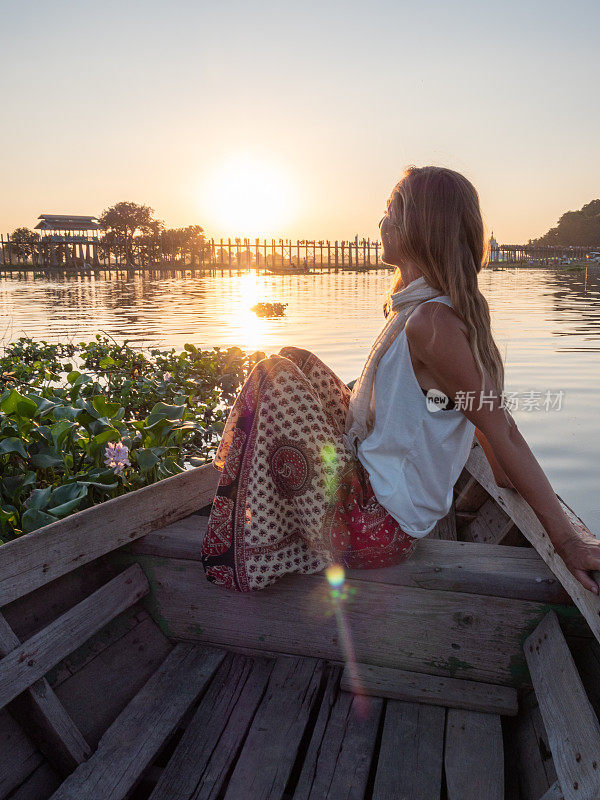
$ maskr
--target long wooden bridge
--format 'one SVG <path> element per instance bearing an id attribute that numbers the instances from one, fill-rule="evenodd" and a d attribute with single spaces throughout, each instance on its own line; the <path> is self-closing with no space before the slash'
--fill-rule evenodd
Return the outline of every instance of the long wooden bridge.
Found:
<path id="1" fill-rule="evenodd" d="M 110 245 L 94 232 L 90 234 L 81 230 L 66 230 L 52 236 L 44 236 L 23 242 L 7 234 L 0 236 L 0 272 L 49 270 L 73 271 L 125 269 L 129 270 L 218 271 L 253 269 L 281 273 L 293 273 L 340 269 L 361 271 L 383 267 L 381 242 L 356 236 L 352 240 L 264 239 L 233 238 L 221 239 L 206 239 L 198 245 L 186 248 L 165 240 L 153 244 L 144 239 L 130 241 L 122 246 L 112 236 Z M 569 247 L 521 245 L 500 245 L 490 250 L 490 263 L 547 266 L 558 264 L 587 262 L 594 248 L 577 246 Z"/>

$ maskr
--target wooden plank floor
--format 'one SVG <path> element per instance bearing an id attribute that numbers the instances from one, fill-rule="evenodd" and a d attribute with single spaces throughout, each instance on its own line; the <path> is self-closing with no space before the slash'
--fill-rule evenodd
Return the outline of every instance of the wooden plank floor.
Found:
<path id="1" fill-rule="evenodd" d="M 133 800 L 206 800 L 210 798 L 250 798 L 254 800 L 432 800 L 461 800 L 461 773 L 455 750 L 469 746 L 468 736 L 481 743 L 483 730 L 490 740 L 490 758 L 477 758 L 473 752 L 465 785 L 489 789 L 493 797 L 503 798 L 503 747 L 500 718 L 497 714 L 460 712 L 442 707 L 371 696 L 355 696 L 341 688 L 342 667 L 319 659 L 283 656 L 273 658 L 228 652 L 203 696 L 189 711 L 177 735 L 167 743 L 132 795 Z"/>

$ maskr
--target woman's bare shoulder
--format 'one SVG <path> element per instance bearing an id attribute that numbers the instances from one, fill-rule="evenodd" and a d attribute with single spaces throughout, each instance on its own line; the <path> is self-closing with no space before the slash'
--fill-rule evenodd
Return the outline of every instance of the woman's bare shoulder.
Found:
<path id="1" fill-rule="evenodd" d="M 446 338 L 453 339 L 457 337 L 461 338 L 468 335 L 467 328 L 454 309 L 442 302 L 429 302 L 420 304 L 409 317 L 405 326 L 406 334 L 411 344 L 418 346 L 425 346 L 441 334 Z"/>
<path id="2" fill-rule="evenodd" d="M 458 391 L 471 391 L 481 387 L 481 376 L 470 343 L 466 326 L 454 309 L 440 302 L 434 302 L 420 305 L 407 320 L 406 330 L 412 359 L 425 366 L 438 382 L 438 386 L 450 397 L 456 397 Z"/>

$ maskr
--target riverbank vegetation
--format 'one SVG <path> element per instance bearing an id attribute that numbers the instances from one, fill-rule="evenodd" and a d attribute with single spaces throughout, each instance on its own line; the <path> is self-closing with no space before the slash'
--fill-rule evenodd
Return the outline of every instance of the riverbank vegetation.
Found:
<path id="1" fill-rule="evenodd" d="M 23 337 L 5 346 L 0 358 L 0 540 L 5 542 L 95 504 L 175 474 L 212 458 L 231 402 L 250 370 L 265 354 L 247 354 L 238 348 L 203 350 L 187 343 L 183 351 L 151 349 L 148 353 L 98 334 L 92 341 L 75 344 L 55 344 Z"/>
<path id="2" fill-rule="evenodd" d="M 551 228 L 548 232 L 538 239 L 530 240 L 530 244 L 543 246 L 547 245 L 558 246 L 575 246 L 600 247 L 600 199 L 595 199 L 575 211 L 568 211 L 561 215 L 556 226 Z"/>

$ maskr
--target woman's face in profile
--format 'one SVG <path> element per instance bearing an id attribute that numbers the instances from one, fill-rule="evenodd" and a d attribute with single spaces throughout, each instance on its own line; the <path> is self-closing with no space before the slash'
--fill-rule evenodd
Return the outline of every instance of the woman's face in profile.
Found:
<path id="1" fill-rule="evenodd" d="M 379 226 L 382 245 L 382 261 L 388 265 L 397 266 L 396 260 L 397 261 L 393 246 L 395 229 L 393 224 L 386 213 L 380 222 Z"/>

